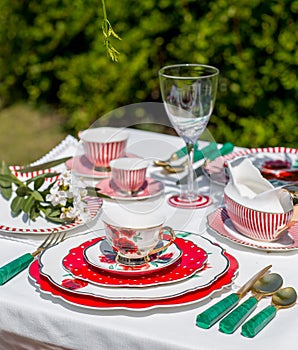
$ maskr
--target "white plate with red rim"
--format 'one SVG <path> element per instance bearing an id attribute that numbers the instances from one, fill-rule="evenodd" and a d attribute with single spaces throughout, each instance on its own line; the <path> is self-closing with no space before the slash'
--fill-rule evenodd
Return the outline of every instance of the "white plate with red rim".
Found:
<path id="1" fill-rule="evenodd" d="M 90 218 L 86 221 L 76 221 L 72 223 L 62 224 L 57 224 L 49 221 L 42 217 L 38 217 L 35 221 L 30 220 L 27 215 L 22 213 L 18 216 L 14 217 L 11 212 L 10 205 L 14 197 L 14 194 L 8 201 L 0 195 L 0 231 L 7 233 L 34 235 L 42 235 L 50 233 L 55 229 L 61 231 L 67 231 L 90 222 L 97 217 L 103 202 L 102 198 L 96 197 L 86 197 L 87 207 L 90 213 Z M 14 171 L 15 176 L 24 181 L 43 173 L 51 171 L 50 170 L 45 171 L 35 171 L 22 174 L 18 171 Z M 58 178 L 55 177 L 53 178 L 48 178 L 45 180 L 49 183 Z M 12 169 L 16 169 L 20 167 L 15 167 Z"/>
<path id="2" fill-rule="evenodd" d="M 72 279 L 71 281 L 73 288 L 68 290 L 60 288 L 52 283 L 49 279 L 41 275 L 40 272 L 38 260 L 36 260 L 30 265 L 29 272 L 29 277 L 40 293 L 51 297 L 58 301 L 89 310 L 119 310 L 142 311 L 163 308 L 168 308 L 189 305 L 202 301 L 214 293 L 229 287 L 233 282 L 234 278 L 237 276 L 239 265 L 236 259 L 225 251 L 224 254 L 228 260 L 229 267 L 225 273 L 215 280 L 209 285 L 204 288 L 198 289 L 173 298 L 164 299 L 140 300 L 110 300 L 86 295 L 82 296 L 76 292 L 76 288 L 80 288 L 84 281 L 76 279 Z"/>
<path id="3" fill-rule="evenodd" d="M 208 262 L 204 271 L 199 272 L 191 277 L 178 283 L 167 284 L 141 288 L 128 288 L 124 287 L 118 288 L 112 288 L 100 286 L 85 282 L 85 285 L 75 291 L 81 295 L 93 296 L 111 300 L 124 300 L 163 299 L 175 297 L 197 289 L 204 288 L 212 284 L 229 269 L 229 261 L 224 254 L 223 247 L 213 243 L 208 239 L 197 234 L 180 231 L 176 231 L 176 236 L 192 242 L 208 253 Z M 46 277 L 55 285 L 61 289 L 70 290 L 65 285 L 65 281 L 71 279 L 72 275 L 63 267 L 63 258 L 70 250 L 78 245 L 96 237 L 106 236 L 103 229 L 96 236 L 92 233 L 66 240 L 61 243 L 46 250 L 39 256 L 40 274 Z"/>
<path id="4" fill-rule="evenodd" d="M 115 263 L 115 253 L 107 255 L 100 253 L 101 257 L 107 257 L 107 266 L 103 269 L 93 268 L 88 264 L 84 258 L 85 252 L 91 249 L 96 258 L 99 253 L 100 246 L 103 245 L 103 249 L 108 244 L 105 239 L 98 238 L 84 243 L 70 250 L 69 254 L 63 258 L 63 266 L 74 276 L 89 282 L 108 287 L 146 287 L 178 282 L 190 277 L 204 267 L 208 258 L 208 254 L 200 247 L 190 241 L 179 238 L 176 238 L 175 243 L 162 252 L 158 254 L 148 263 L 142 265 L 135 271 L 130 267 Z M 121 273 L 114 272 L 110 268 L 116 265 L 120 265 Z"/>
<path id="5" fill-rule="evenodd" d="M 298 169 L 297 165 L 298 161 L 298 149 L 286 147 L 266 147 L 262 148 L 253 148 L 236 151 L 224 156 L 220 157 L 209 163 L 207 165 L 204 171 L 211 180 L 217 183 L 225 185 L 229 179 L 226 171 L 225 162 L 238 157 L 248 157 L 257 168 L 261 170 L 263 176 L 270 180 L 289 182 L 298 180 Z"/>
<path id="6" fill-rule="evenodd" d="M 163 183 L 155 179 L 151 178 L 146 178 L 145 182 L 141 189 L 136 192 L 132 195 L 121 192 L 113 182 L 113 180 L 109 179 L 105 179 L 99 182 L 96 187 L 100 189 L 100 193 L 108 196 L 113 199 L 130 201 L 146 199 L 154 197 L 159 195 L 164 192 L 164 187 Z"/>
<path id="7" fill-rule="evenodd" d="M 288 233 L 283 234 L 277 241 L 271 242 L 266 242 L 254 240 L 244 235 L 237 231 L 228 215 L 227 210 L 223 207 L 222 207 L 215 210 L 215 211 L 208 215 L 207 220 L 209 228 L 220 236 L 225 238 L 237 244 L 251 248 L 265 251 L 278 252 L 284 252 L 298 249 L 298 223 L 292 226 L 288 231 Z"/>

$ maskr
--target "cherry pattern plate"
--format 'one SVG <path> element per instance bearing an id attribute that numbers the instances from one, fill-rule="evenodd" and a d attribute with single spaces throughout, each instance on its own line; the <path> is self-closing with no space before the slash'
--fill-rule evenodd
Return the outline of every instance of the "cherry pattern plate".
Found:
<path id="1" fill-rule="evenodd" d="M 90 215 L 87 221 L 76 221 L 72 223 L 62 224 L 51 222 L 42 217 L 39 217 L 34 221 L 28 219 L 27 215 L 12 216 L 10 208 L 10 205 L 12 198 L 8 201 L 4 197 L 0 195 L 0 231 L 7 233 L 35 235 L 46 234 L 50 233 L 55 229 L 61 231 L 67 231 L 90 222 L 97 217 L 98 214 L 103 202 L 102 198 L 94 197 L 86 197 L 87 209 Z M 16 170 L 20 167 L 15 166 L 12 170 L 15 176 L 24 181 L 43 173 L 51 171 L 50 170 L 36 171 L 22 174 Z M 50 183 L 58 178 L 55 177 L 45 179 L 47 183 Z"/>
<path id="2" fill-rule="evenodd" d="M 82 256 L 86 267 L 86 260 L 88 263 L 96 268 L 109 273 L 115 273 L 118 275 L 123 275 L 127 277 L 131 276 L 135 276 L 153 273 L 170 266 L 180 258 L 182 254 L 182 250 L 174 243 L 160 253 L 149 256 L 149 261 L 140 265 L 134 266 L 130 266 L 116 262 L 116 258 L 117 254 L 112 248 L 106 239 L 100 239 L 100 241 L 96 241 L 87 246 L 84 244 L 76 248 L 72 249 L 66 261 L 64 257 L 63 263 L 66 268 L 73 271 L 73 268 L 69 268 L 70 263 L 78 268 L 82 268 Z M 158 248 L 168 242 L 165 241 L 160 241 L 157 246 Z"/>
<path id="3" fill-rule="evenodd" d="M 261 172 L 263 176 L 269 180 L 276 181 L 298 181 L 298 149 L 286 147 L 266 147 L 264 148 L 253 148 L 236 151 L 222 157 L 219 157 L 212 162 L 208 163 L 204 171 L 211 180 L 217 183 L 226 184 L 228 180 L 225 164 L 225 161 L 244 156 L 248 157 Z"/>
<path id="4" fill-rule="evenodd" d="M 298 249 L 298 223 L 292 226 L 288 231 L 288 232 L 281 236 L 279 240 L 272 242 L 265 242 L 254 240 L 249 238 L 237 231 L 228 215 L 227 210 L 223 207 L 216 210 L 208 216 L 208 226 L 215 232 L 221 236 L 226 238 L 231 241 L 238 244 L 252 248 L 267 251 L 272 251 L 280 252 L 285 251 L 294 250 Z"/>
<path id="5" fill-rule="evenodd" d="M 66 303 L 87 309 L 104 310 L 122 310 L 141 311 L 159 308 L 167 308 L 187 305 L 202 301 L 214 293 L 230 286 L 237 274 L 239 265 L 236 259 L 231 255 L 225 252 L 224 254 L 228 262 L 229 267 L 224 274 L 207 286 L 203 288 L 195 290 L 173 298 L 158 300 L 111 300 L 90 296 L 84 296 L 84 297 L 73 290 L 67 290 L 63 289 L 51 282 L 51 280 L 40 274 L 40 272 L 38 260 L 36 260 L 30 265 L 29 272 L 29 277 L 38 289 L 41 294 L 46 294 L 52 296 L 55 300 L 59 299 Z M 79 279 L 78 287 L 82 283 Z"/>
<path id="6" fill-rule="evenodd" d="M 229 261 L 224 255 L 223 248 L 218 245 L 213 243 L 208 239 L 197 234 L 180 231 L 176 231 L 176 236 L 192 242 L 207 252 L 208 256 L 207 268 L 194 274 L 190 277 L 180 282 L 141 288 L 130 288 L 126 287 L 116 288 L 110 288 L 80 280 L 85 283 L 78 292 L 82 295 L 90 295 L 103 298 L 117 300 L 146 299 L 160 299 L 169 298 L 184 294 L 190 291 L 205 287 L 211 284 L 222 275 L 226 272 L 229 267 Z M 71 249 L 81 244 L 90 240 L 104 236 L 104 230 L 100 230 L 98 234 L 91 233 L 66 240 L 44 251 L 39 258 L 41 274 L 50 279 L 52 283 L 63 289 L 68 290 L 70 281 L 74 279 L 70 272 L 65 269 L 63 265 L 62 260 Z"/>
<path id="7" fill-rule="evenodd" d="M 96 186 L 102 194 L 110 196 L 112 199 L 131 200 L 145 199 L 160 195 L 164 191 L 164 187 L 163 183 L 155 179 L 151 178 L 147 178 L 144 184 L 141 189 L 132 195 L 129 195 L 120 191 L 111 179 L 105 179 L 99 182 Z"/>
<path id="8" fill-rule="evenodd" d="M 63 259 L 63 265 L 68 270 L 76 277 L 97 284 L 112 287 L 145 287 L 154 286 L 167 283 L 172 283 L 183 280 L 190 277 L 204 267 L 208 257 L 207 253 L 193 242 L 179 238 L 176 239 L 176 244 L 172 244 L 169 248 L 176 245 L 177 257 L 181 256 L 183 250 L 183 256 L 173 265 L 168 265 L 163 269 L 163 265 L 154 266 L 154 263 L 160 261 L 162 265 L 171 254 L 170 250 L 160 254 L 156 259 L 152 260 L 153 264 L 148 263 L 143 269 L 147 267 L 151 273 L 145 275 L 143 274 L 133 278 L 128 272 L 127 276 L 123 274 L 119 275 L 95 269 L 88 265 L 84 259 L 84 252 L 95 247 L 98 255 L 99 250 L 98 247 L 102 242 L 103 244 L 107 241 L 99 238 L 84 243 L 78 247 L 71 250 L 69 254 Z M 113 254 L 111 263 L 114 264 L 114 260 L 115 254 Z M 159 271 L 154 270 L 156 266 Z"/>

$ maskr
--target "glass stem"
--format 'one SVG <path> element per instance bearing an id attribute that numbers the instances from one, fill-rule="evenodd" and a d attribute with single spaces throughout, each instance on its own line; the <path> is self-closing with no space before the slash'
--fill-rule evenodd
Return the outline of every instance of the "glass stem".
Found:
<path id="1" fill-rule="evenodd" d="M 192 143 L 186 142 L 187 151 L 188 163 L 188 172 L 187 191 L 188 197 L 190 198 L 193 196 L 195 196 L 194 185 L 194 175 L 193 168 L 194 150 L 194 144 Z"/>

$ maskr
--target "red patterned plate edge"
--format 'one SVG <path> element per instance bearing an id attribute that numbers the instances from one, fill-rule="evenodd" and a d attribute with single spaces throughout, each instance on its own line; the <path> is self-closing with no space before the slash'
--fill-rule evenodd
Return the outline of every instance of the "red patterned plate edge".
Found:
<path id="1" fill-rule="evenodd" d="M 238 272 L 239 264 L 236 258 L 226 252 L 223 253 L 229 261 L 230 265 L 226 273 L 219 278 L 212 284 L 208 287 L 189 292 L 180 296 L 172 298 L 159 300 L 110 300 L 92 296 L 80 295 L 76 292 L 74 293 L 63 290 L 53 284 L 44 276 L 40 275 L 38 259 L 36 260 L 30 265 L 29 272 L 29 277 L 39 289 L 39 291 L 61 299 L 65 302 L 81 307 L 100 310 L 115 309 L 121 309 L 139 311 L 147 310 L 155 308 L 171 307 L 191 304 L 202 300 L 208 297 L 213 293 L 221 290 L 231 284 L 235 278 Z"/>

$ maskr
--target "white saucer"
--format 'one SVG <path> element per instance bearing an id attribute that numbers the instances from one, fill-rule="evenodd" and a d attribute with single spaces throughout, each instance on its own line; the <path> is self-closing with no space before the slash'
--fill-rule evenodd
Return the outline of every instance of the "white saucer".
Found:
<path id="1" fill-rule="evenodd" d="M 151 257 L 149 262 L 138 266 L 126 266 L 120 263 L 117 263 L 115 259 L 116 254 L 113 250 L 109 243 L 104 239 L 90 246 L 84 250 L 84 256 L 88 263 L 95 267 L 107 272 L 128 275 L 133 276 L 156 272 L 169 266 L 176 262 L 181 256 L 182 252 L 175 243 L 171 244 L 170 246 L 160 253 Z M 167 244 L 167 240 L 159 243 L 163 244 Z"/>

